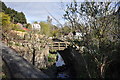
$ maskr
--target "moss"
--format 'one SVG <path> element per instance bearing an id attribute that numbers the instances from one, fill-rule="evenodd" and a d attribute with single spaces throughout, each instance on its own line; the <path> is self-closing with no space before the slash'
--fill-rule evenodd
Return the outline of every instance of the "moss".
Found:
<path id="1" fill-rule="evenodd" d="M 49 54 L 48 57 L 48 62 L 50 62 L 54 63 L 56 60 L 56 54 Z"/>
<path id="2" fill-rule="evenodd" d="M 8 44 L 12 46 L 13 44 L 13 42 L 8 42 Z"/>
<path id="3" fill-rule="evenodd" d="M 15 43 L 16 46 L 22 46 L 18 43 Z"/>

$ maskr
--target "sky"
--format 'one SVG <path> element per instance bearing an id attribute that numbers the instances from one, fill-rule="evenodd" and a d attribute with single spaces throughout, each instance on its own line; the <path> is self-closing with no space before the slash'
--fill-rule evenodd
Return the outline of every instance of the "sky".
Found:
<path id="1" fill-rule="evenodd" d="M 61 24 L 64 24 L 64 20 L 63 17 L 65 6 L 66 4 L 59 2 L 6 2 L 4 3 L 8 6 L 6 7 L 9 7 L 19 12 L 23 12 L 25 15 L 27 19 L 28 24 L 29 23 L 33 23 L 35 21 L 39 21 L 37 22 L 43 21 L 47 21 L 47 16 L 50 16 L 49 13 L 53 15 L 51 16 L 53 16 L 58 20 L 59 20 Z M 53 24 L 57 24 L 57 22 L 51 17 L 52 18 L 52 22 Z"/>
<path id="2" fill-rule="evenodd" d="M 1 1 L 8 2 L 73 2 L 74 0 L 3 0 Z M 120 1 L 118 0 L 75 0 L 77 2 L 82 2 L 86 1 L 89 2 L 93 1 L 98 2 L 110 1 L 111 2 L 112 1 L 113 2 Z"/>
<path id="3" fill-rule="evenodd" d="M 17 11 L 22 12 L 25 14 L 26 18 L 28 23 L 33 23 L 35 21 L 39 21 L 37 22 L 43 21 L 47 21 L 47 16 L 50 16 L 49 13 L 53 15 L 51 16 L 55 16 L 53 17 L 55 18 L 62 24 L 66 23 L 65 22 L 64 17 L 63 19 L 63 15 L 66 13 L 64 11 L 66 7 L 66 3 L 67 4 L 71 3 L 68 1 L 74 1 L 72 0 L 65 0 L 67 1 L 63 0 L 33 0 L 35 1 L 31 0 L 27 1 L 29 0 L 3 0 L 7 6 L 8 7 L 9 7 Z M 51 17 L 52 19 L 52 24 L 56 24 L 55 25 L 59 23 Z M 85 1 L 83 0 L 76 0 L 79 2 Z"/>

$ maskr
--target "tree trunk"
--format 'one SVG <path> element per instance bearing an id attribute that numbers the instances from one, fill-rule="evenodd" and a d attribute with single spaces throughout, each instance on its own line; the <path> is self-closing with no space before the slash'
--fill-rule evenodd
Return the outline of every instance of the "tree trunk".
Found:
<path id="1" fill-rule="evenodd" d="M 35 65 L 35 51 L 36 51 L 34 47 L 33 49 L 33 53 L 32 53 L 33 55 L 32 60 L 32 64 Z"/>
<path id="2" fill-rule="evenodd" d="M 104 78 L 105 67 L 105 63 L 104 63 L 100 66 L 100 70 L 101 78 Z"/>

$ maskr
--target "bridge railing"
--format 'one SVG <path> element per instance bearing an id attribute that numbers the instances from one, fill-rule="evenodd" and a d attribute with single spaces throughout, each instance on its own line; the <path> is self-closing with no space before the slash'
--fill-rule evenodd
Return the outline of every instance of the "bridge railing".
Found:
<path id="1" fill-rule="evenodd" d="M 68 42 L 53 42 L 49 43 L 49 49 L 52 50 L 63 50 L 68 47 L 70 43 Z"/>

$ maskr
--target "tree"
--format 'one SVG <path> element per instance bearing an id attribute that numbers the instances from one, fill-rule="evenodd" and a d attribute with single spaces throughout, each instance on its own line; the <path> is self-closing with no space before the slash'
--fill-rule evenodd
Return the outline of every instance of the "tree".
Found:
<path id="1" fill-rule="evenodd" d="M 32 26 L 29 22 L 28 25 L 27 23 L 25 27 L 31 30 L 32 28 Z"/>
<path id="2" fill-rule="evenodd" d="M 50 24 L 49 24 L 45 22 L 40 22 L 41 28 L 41 33 L 47 36 L 50 36 L 51 32 L 50 34 L 51 28 Z"/>
<path id="3" fill-rule="evenodd" d="M 106 69 L 109 64 L 113 59 L 111 56 L 114 55 L 113 52 L 113 51 L 117 49 L 119 47 L 115 44 L 118 43 L 119 43 L 118 37 L 119 33 L 115 30 L 120 30 L 120 28 L 117 27 L 119 22 L 118 21 L 117 16 L 112 14 L 109 14 L 109 9 L 108 9 L 110 2 L 86 2 L 80 3 L 78 6 L 77 2 L 75 2 L 68 5 L 67 4 L 66 14 L 64 16 L 66 20 L 70 21 L 72 25 L 71 27 L 74 29 L 80 30 L 82 34 L 83 38 L 83 41 L 76 43 L 74 44 L 80 47 L 83 46 L 85 47 L 84 51 L 85 55 L 84 54 L 82 54 L 83 56 L 85 60 L 86 65 L 86 69 L 90 78 L 92 77 L 96 77 L 103 78 L 106 76 L 104 74 Z M 90 71 L 90 67 L 87 65 L 91 65 L 87 62 L 89 61 L 84 57 L 86 55 L 89 55 L 89 60 L 90 60 L 92 64 L 91 66 L 96 66 L 96 68 L 95 68 L 91 70 Z M 116 22 L 118 24 L 115 26 Z M 77 17 L 77 18 L 75 17 L 76 15 Z M 116 48 L 113 47 L 117 46 L 116 47 Z M 85 33 L 86 35 L 83 34 Z M 115 37 L 117 38 L 112 38 Z M 95 74 L 92 74 L 93 73 Z"/>
<path id="4" fill-rule="evenodd" d="M 13 9 L 10 8 L 5 5 L 4 2 L 0 2 L 2 5 L 2 12 L 4 12 L 4 13 L 9 15 L 10 17 L 10 21 L 16 23 L 26 24 L 27 22 L 26 18 L 23 12 L 18 12 Z"/>
<path id="5" fill-rule="evenodd" d="M 9 16 L 6 14 L 2 12 L 0 12 L 0 20 L 1 18 L 0 25 L 2 33 L 2 39 L 7 41 L 8 42 L 11 38 L 9 36 L 10 33 L 9 33 L 13 28 L 14 26 L 15 25 L 10 22 L 10 16 Z"/>
<path id="6" fill-rule="evenodd" d="M 35 24 L 38 24 L 38 22 L 36 21 L 32 22 Z"/>
<path id="7" fill-rule="evenodd" d="M 32 30 L 33 31 L 29 31 L 25 36 L 25 41 L 26 39 L 29 44 L 25 45 L 25 47 L 27 47 L 29 49 L 27 55 L 29 55 L 30 58 L 31 56 L 31 60 L 30 60 L 34 66 L 36 66 L 40 68 L 43 68 L 47 66 L 48 58 L 47 60 L 48 55 L 48 51 L 50 51 L 45 49 L 49 49 L 47 43 L 48 45 L 48 39 L 47 38 L 43 36 L 38 33 L 36 33 L 36 32 Z M 38 61 L 39 58 L 40 61 Z M 44 53 L 43 51 L 44 49 Z M 29 54 L 30 53 L 32 54 Z"/>
<path id="8" fill-rule="evenodd" d="M 10 25 L 10 17 L 6 14 L 2 12 L 0 14 L 1 21 L 0 24 L 2 26 L 2 30 L 5 32 L 11 29 L 12 27 Z"/>
<path id="9" fill-rule="evenodd" d="M 64 26 L 62 29 L 63 36 L 64 35 L 68 35 L 70 32 L 70 28 L 68 26 Z"/>
<path id="10" fill-rule="evenodd" d="M 4 3 L 0 1 L 0 3 L 2 7 L 2 11 L 1 12 L 3 11 L 4 13 L 6 9 L 7 8 L 5 4 Z"/>

